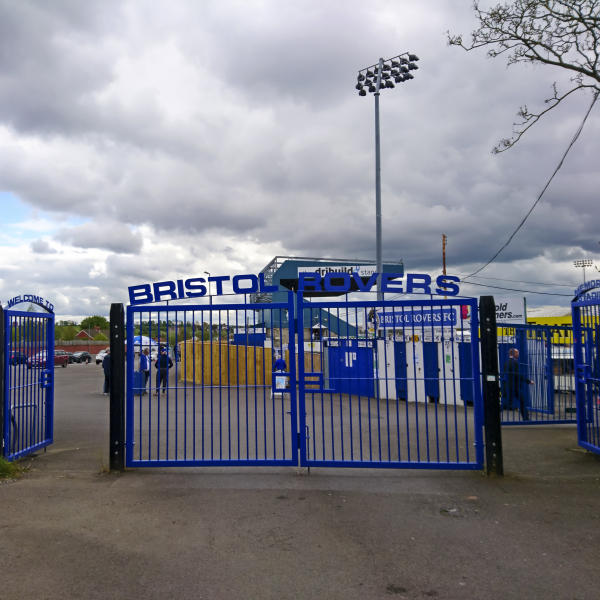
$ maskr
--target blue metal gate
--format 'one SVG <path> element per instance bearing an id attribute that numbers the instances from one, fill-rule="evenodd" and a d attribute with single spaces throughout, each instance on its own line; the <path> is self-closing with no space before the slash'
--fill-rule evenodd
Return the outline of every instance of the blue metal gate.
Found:
<path id="1" fill-rule="evenodd" d="M 588 450 L 600 454 L 600 302 L 596 299 L 572 302 L 573 325 L 575 340 L 575 358 L 578 436 L 580 446 Z"/>
<path id="2" fill-rule="evenodd" d="M 293 295 L 291 291 L 286 303 L 161 306 L 128 306 L 127 311 L 127 328 L 126 467 L 183 466 L 277 466 L 298 464 L 297 403 L 295 380 L 295 350 L 293 342 L 294 306 Z M 288 346 L 287 375 L 280 375 L 286 384 L 279 393 L 273 393 L 276 359 L 285 357 Z M 148 375 L 140 371 L 140 356 L 147 349 L 150 358 Z M 159 359 L 162 348 L 166 357 Z"/>
<path id="3" fill-rule="evenodd" d="M 14 460 L 47 446 L 53 442 L 54 376 L 54 314 L 4 310 L 3 314 L 4 340 L 4 361 L 3 438 L 4 442 L 3 455 L 7 460 Z"/>
<path id="4" fill-rule="evenodd" d="M 498 347 L 502 401 L 502 425 L 564 424 L 576 422 L 574 346 L 573 328 L 568 326 L 545 326 L 528 324 L 502 328 L 498 340 Z M 512 364 L 509 360 L 510 350 L 518 351 L 518 357 Z M 512 372 L 514 362 L 518 365 L 518 374 Z"/>
<path id="5" fill-rule="evenodd" d="M 300 291 L 297 297 L 298 343 L 299 422 L 301 435 L 300 460 L 301 466 L 394 468 L 483 469 L 482 402 L 479 361 L 477 302 L 473 299 L 447 300 L 360 301 L 342 302 L 331 300 L 309 302 Z M 334 326 L 317 341 L 311 340 L 310 332 L 316 321 L 326 321 Z M 465 348 L 465 339 L 473 342 L 468 347 L 470 368 L 459 372 L 459 348 Z M 463 320 L 461 306 L 469 305 L 472 318 L 469 323 Z M 471 399 L 471 403 L 461 399 L 461 391 Z"/>

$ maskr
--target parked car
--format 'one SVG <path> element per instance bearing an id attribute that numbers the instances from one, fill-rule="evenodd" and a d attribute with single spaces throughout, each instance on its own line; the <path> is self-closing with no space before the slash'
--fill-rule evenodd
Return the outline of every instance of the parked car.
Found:
<path id="1" fill-rule="evenodd" d="M 19 364 L 27 364 L 28 358 L 27 354 L 19 351 L 11 351 L 9 360 L 11 365 L 15 366 Z"/>
<path id="2" fill-rule="evenodd" d="M 71 364 L 77 362 L 78 362 L 74 354 L 75 353 L 66 352 L 66 353 L 68 356 L 69 360 L 69 364 Z"/>
<path id="3" fill-rule="evenodd" d="M 42 351 L 28 358 L 27 366 L 29 370 L 33 367 L 46 367 L 47 360 L 46 351 Z M 59 366 L 63 368 L 67 367 L 69 363 L 69 359 L 68 355 L 65 351 L 59 350 L 55 350 L 53 359 L 54 367 Z"/>
<path id="4" fill-rule="evenodd" d="M 97 365 L 101 364 L 103 360 L 106 355 L 106 350 L 101 350 L 96 356 L 96 365 Z"/>
<path id="5" fill-rule="evenodd" d="M 81 363 L 88 362 L 86 363 L 91 363 L 92 359 L 92 355 L 89 352 L 85 351 L 80 351 L 73 353 L 75 360 L 74 362 Z"/>

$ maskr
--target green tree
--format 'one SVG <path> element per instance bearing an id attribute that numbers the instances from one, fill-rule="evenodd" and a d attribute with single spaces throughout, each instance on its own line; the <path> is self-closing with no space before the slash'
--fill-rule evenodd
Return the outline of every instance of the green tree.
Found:
<path id="1" fill-rule="evenodd" d="M 448 44 L 458 46 L 468 51 L 483 47 L 489 48 L 487 58 L 495 58 L 506 53 L 509 65 L 520 63 L 555 66 L 572 75 L 570 89 L 559 94 L 555 82 L 552 96 L 544 102 L 550 106 L 542 111 L 530 112 L 526 105 L 520 108 L 517 114 L 520 120 L 513 125 L 513 136 L 509 139 L 504 139 L 493 149 L 494 153 L 503 152 L 511 147 L 545 114 L 554 108 L 573 92 L 580 90 L 591 90 L 595 101 L 600 93 L 600 0 L 516 0 L 511 4 L 500 4 L 488 10 L 481 10 L 479 0 L 475 0 L 473 6 L 480 27 L 471 33 L 472 39 L 469 44 L 464 44 L 462 35 L 453 36 L 448 33 Z"/>
<path id="2" fill-rule="evenodd" d="M 95 341 L 108 341 L 108 339 L 104 334 L 100 333 L 99 333 L 92 339 Z"/>
<path id="3" fill-rule="evenodd" d="M 59 327 L 61 326 L 55 328 L 55 339 L 57 340 L 61 339 L 65 341 L 71 341 L 76 339 L 77 330 L 71 325 L 64 327 Z"/>
<path id="4" fill-rule="evenodd" d="M 80 325 L 82 329 L 92 329 L 95 327 L 100 327 L 100 329 L 109 329 L 110 325 L 108 320 L 101 316 L 89 316 L 82 320 Z"/>

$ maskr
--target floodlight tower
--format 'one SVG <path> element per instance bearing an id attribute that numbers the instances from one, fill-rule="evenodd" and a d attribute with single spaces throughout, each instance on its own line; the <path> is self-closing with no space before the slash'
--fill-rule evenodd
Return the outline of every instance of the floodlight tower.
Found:
<path id="1" fill-rule="evenodd" d="M 583 275 L 584 283 L 586 283 L 585 272 L 585 268 L 588 267 L 592 267 L 593 265 L 593 260 L 589 260 L 585 259 L 587 260 L 578 260 L 574 261 L 574 266 L 578 268 L 583 268 Z"/>
<path id="2" fill-rule="evenodd" d="M 391 89 L 395 88 L 394 82 L 398 84 L 415 78 L 410 72 L 418 69 L 416 63 L 419 59 L 416 55 L 405 53 L 386 60 L 381 58 L 377 64 L 359 71 L 358 80 L 356 86 L 360 96 L 367 96 L 367 90 L 375 95 L 375 134 L 376 156 L 376 249 L 377 271 L 379 275 L 377 283 L 377 299 L 382 301 L 383 297 L 381 290 L 381 275 L 383 268 L 382 252 L 381 195 L 380 135 L 379 102 L 380 90 L 387 88 Z"/>

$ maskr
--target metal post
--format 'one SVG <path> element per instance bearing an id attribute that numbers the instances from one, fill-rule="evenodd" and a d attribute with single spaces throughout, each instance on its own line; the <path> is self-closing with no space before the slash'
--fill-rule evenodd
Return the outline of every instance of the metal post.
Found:
<path id="1" fill-rule="evenodd" d="M 381 171 L 380 148 L 380 127 L 379 104 L 381 78 L 384 59 L 380 58 L 378 68 L 375 98 L 375 131 L 376 153 L 376 264 L 378 274 L 377 287 L 377 297 L 378 301 L 383 300 L 383 295 L 381 291 L 381 274 L 383 269 L 382 256 L 382 231 L 381 186 Z"/>
<path id="2" fill-rule="evenodd" d="M 125 465 L 125 321 L 123 304 L 111 304 L 110 313 L 110 358 L 111 362 L 110 383 L 110 431 L 109 462 L 111 471 L 124 471 Z"/>
<path id="3" fill-rule="evenodd" d="M 501 422 L 501 411 L 499 389 L 499 374 L 495 302 L 493 296 L 481 296 L 479 305 L 480 317 L 483 405 L 485 433 L 486 467 L 488 475 L 504 476 Z"/>
<path id="4" fill-rule="evenodd" d="M 4 395 L 5 377 L 5 335 L 9 332 L 5 332 L 4 310 L 0 304 L 0 456 L 6 456 L 5 439 L 5 428 L 4 415 L 5 399 Z"/>

